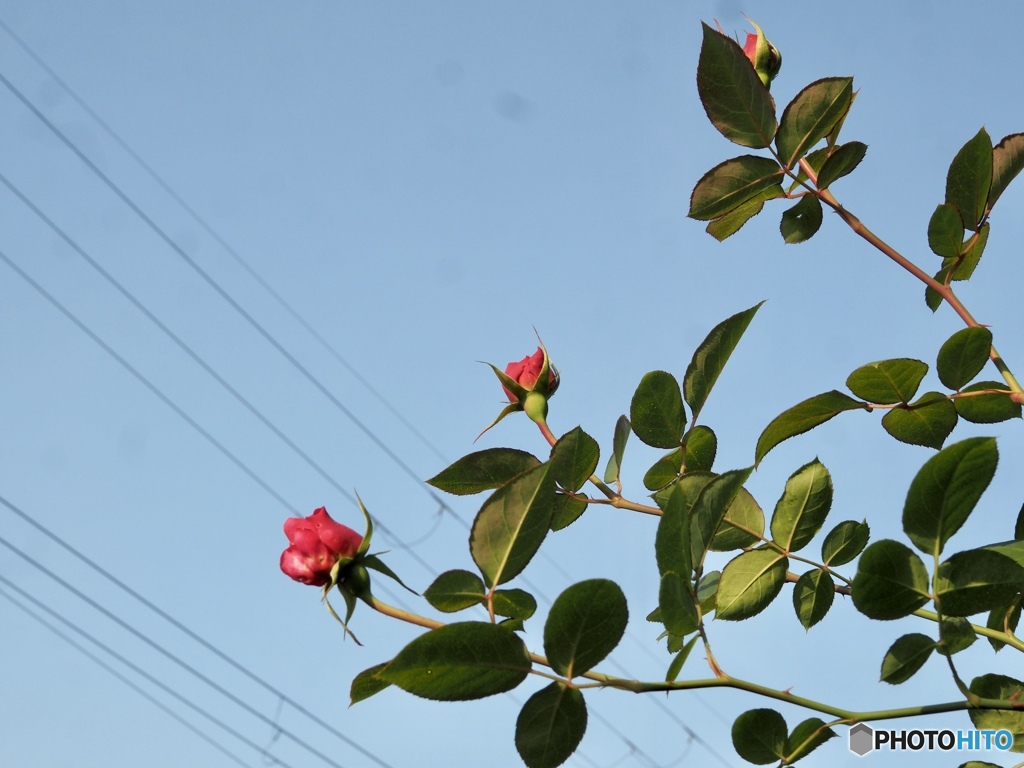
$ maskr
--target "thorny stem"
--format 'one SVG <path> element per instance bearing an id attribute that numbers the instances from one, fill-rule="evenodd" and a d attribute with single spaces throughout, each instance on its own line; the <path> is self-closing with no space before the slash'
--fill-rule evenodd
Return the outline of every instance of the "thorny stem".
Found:
<path id="1" fill-rule="evenodd" d="M 942 297 L 969 327 L 983 327 L 960 301 L 950 286 L 933 278 L 881 239 L 853 214 L 842 206 L 829 190 L 815 190 L 818 198 L 834 210 L 847 225 L 858 235 Z M 1024 390 L 993 345 L 990 350 L 990 357 L 1004 379 L 1013 392 L 1024 395 Z M 806 159 L 800 159 L 800 167 L 811 181 L 816 184 L 817 175 Z"/>
<path id="2" fill-rule="evenodd" d="M 966 710 L 973 708 L 1024 711 L 1024 701 L 988 699 L 980 698 L 973 704 L 967 700 L 910 707 L 860 712 L 841 708 L 793 694 L 788 690 L 779 690 L 727 675 L 719 669 L 720 677 L 672 682 L 645 682 L 612 676 L 594 671 L 589 671 L 578 676 L 593 681 L 603 687 L 609 687 L 636 693 L 665 692 L 711 688 L 733 688 L 798 706 L 838 718 L 844 723 L 864 722 Z M 447 626 L 443 623 L 384 603 L 368 593 L 361 599 L 375 610 L 387 616 L 429 629 L 436 629 Z M 548 658 L 530 652 L 529 657 L 533 663 L 552 668 Z"/>
<path id="3" fill-rule="evenodd" d="M 588 480 L 607 497 L 609 505 L 615 507 L 657 516 L 661 516 L 662 512 L 659 508 L 630 501 L 615 491 L 593 473 Z M 553 447 L 558 440 L 548 426 L 545 420 L 538 420 L 537 424 L 546 441 Z"/>

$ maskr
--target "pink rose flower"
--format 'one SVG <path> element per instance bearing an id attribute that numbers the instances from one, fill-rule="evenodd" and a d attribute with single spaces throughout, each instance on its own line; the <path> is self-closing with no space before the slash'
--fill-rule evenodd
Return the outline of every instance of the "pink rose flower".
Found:
<path id="1" fill-rule="evenodd" d="M 292 579 L 308 585 L 321 586 L 330 582 L 330 572 L 339 559 L 355 557 L 363 540 L 362 536 L 351 529 L 334 521 L 328 514 L 325 508 L 321 506 L 306 518 L 288 518 L 284 524 L 284 531 L 290 543 L 281 555 L 280 564 L 281 570 Z"/>
<path id="2" fill-rule="evenodd" d="M 533 390 L 540 374 L 544 363 L 544 350 L 539 347 L 533 355 L 525 356 L 521 361 L 509 363 L 505 369 L 505 374 L 518 383 L 526 390 Z M 558 387 L 559 379 L 557 371 L 549 363 L 549 386 L 548 395 L 553 394 Z M 518 398 L 506 388 L 503 388 L 510 402 L 517 402 Z"/>

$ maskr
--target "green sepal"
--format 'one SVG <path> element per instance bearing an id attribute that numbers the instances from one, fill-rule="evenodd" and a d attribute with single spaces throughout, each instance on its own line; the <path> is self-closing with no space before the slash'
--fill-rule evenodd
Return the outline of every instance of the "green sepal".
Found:
<path id="1" fill-rule="evenodd" d="M 376 555 L 369 555 L 363 558 L 362 562 L 366 567 L 374 570 L 392 579 L 408 591 L 415 595 L 420 595 L 416 591 L 412 589 L 402 581 L 392 569 L 388 566 Z"/>

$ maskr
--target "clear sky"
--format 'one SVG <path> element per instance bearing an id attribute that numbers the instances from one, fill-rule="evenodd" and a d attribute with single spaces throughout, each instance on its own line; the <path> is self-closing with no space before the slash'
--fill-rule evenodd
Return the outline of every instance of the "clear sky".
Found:
<path id="1" fill-rule="evenodd" d="M 0 763 L 18 768 L 267 764 L 261 749 L 290 766 L 326 766 L 287 733 L 345 766 L 519 765 L 512 737 L 518 706 L 538 684 L 478 703 L 441 705 L 391 690 L 348 710 L 348 684 L 358 671 L 389 658 L 418 633 L 361 607 L 352 624 L 364 647 L 344 639 L 312 590 L 278 571 L 284 518 L 325 505 L 338 521 L 362 526 L 349 495 L 356 488 L 383 530 L 376 541 L 392 567 L 420 591 L 443 569 L 471 567 L 465 532 L 482 499 L 449 497 L 445 515 L 420 481 L 472 449 L 503 444 L 543 453 L 547 447 L 525 418 L 509 419 L 472 444 L 501 407 L 502 392 L 482 360 L 502 365 L 534 351 L 536 325 L 563 377 L 549 420 L 556 434 L 580 424 L 609 450 L 613 425 L 645 371 L 662 368 L 681 376 L 694 348 L 717 321 L 767 298 L 711 398 L 704 419 L 719 434 L 718 470 L 749 466 L 759 431 L 786 406 L 842 384 L 854 367 L 889 356 L 928 360 L 960 325 L 948 309 L 929 313 L 919 285 L 828 216 L 817 238 L 796 247 L 781 243 L 776 204 L 723 245 L 685 217 L 692 185 L 710 166 L 739 153 L 708 124 L 694 88 L 701 19 L 743 33 L 747 12 L 785 55 L 773 93 L 781 104 L 816 77 L 853 74 L 860 93 L 843 135 L 870 145 L 864 164 L 834 192 L 873 229 L 929 270 L 938 268 L 924 237 L 952 156 L 984 124 L 995 139 L 1024 129 L 1018 36 L 1024 13 L 1020 2 L 623 3 L 68 2 L 0 0 L 0 18 L 75 94 L 0 29 L 0 173 L 0 252 L 174 404 L 174 410 L 7 264 L 0 264 L 0 495 L 344 736 L 339 739 L 139 604 L 5 507 L 0 507 L 0 536 L 41 566 L 0 547 L 0 575 L 254 743 L 254 750 L 91 645 L 90 649 L 229 752 L 224 754 L 3 599 L 0 606 Z M 808 634 L 795 621 L 788 593 L 751 622 L 711 625 L 718 658 L 731 673 L 855 709 L 950 701 L 958 695 L 938 659 L 899 689 L 875 683 L 885 648 L 920 622 L 871 623 L 842 601 Z M 590 695 L 591 725 L 572 766 L 743 765 L 727 739 L 733 717 L 766 701 L 721 690 L 646 699 L 605 690 Z M 605 575 L 623 585 L 632 613 L 627 637 L 602 670 L 657 681 L 670 660 L 644 617 L 657 603 L 652 520 L 600 507 L 551 539 L 524 575 L 545 607 L 571 581 Z M 868 414 L 849 414 L 770 453 L 748 486 L 769 513 L 788 474 L 817 455 L 834 473 L 834 521 L 868 518 L 874 538 L 896 537 L 907 484 L 932 451 L 895 443 Z M 1001 197 L 984 261 L 963 296 L 1019 373 L 1024 370 L 1024 339 L 1019 318 L 1024 181 Z M 956 431 L 1000 437 L 1001 470 L 956 544 L 965 547 L 1009 538 L 1022 497 L 1023 440 L 1019 422 Z M 252 708 L 246 712 L 51 579 L 61 578 Z M 802 765 L 934 766 L 935 756 L 855 758 L 838 739 Z M 980 642 L 959 657 L 964 675 L 1021 670 L 1019 661 Z M 658 454 L 632 440 L 625 467 L 626 494 L 642 499 L 641 475 Z M 119 197 L 14 94 L 15 88 L 131 201 Z M 274 433 L 183 350 L 187 347 L 275 427 Z M 127 144 L 206 224 L 194 218 L 124 149 Z M 381 596 L 434 614 L 413 596 L 381 591 Z M 695 652 L 683 675 L 706 676 L 703 655 Z M 528 626 L 527 644 L 541 649 L 541 616 Z M 273 344 L 224 300 L 211 282 L 245 310 Z M 337 402 L 330 401 L 280 351 L 296 360 Z M 178 347 L 126 294 L 182 341 Z M 124 287 L 121 294 L 76 248 Z M 784 707 L 790 726 L 810 714 Z M 961 715 L 927 723 L 967 726 Z M 53 221 L 46 224 L 11 188 Z"/>

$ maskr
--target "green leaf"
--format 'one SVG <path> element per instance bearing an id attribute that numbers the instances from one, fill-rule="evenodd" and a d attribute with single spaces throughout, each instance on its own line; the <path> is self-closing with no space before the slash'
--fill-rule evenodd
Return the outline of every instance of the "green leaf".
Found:
<path id="1" fill-rule="evenodd" d="M 852 597 L 855 607 L 862 613 L 872 619 L 885 620 L 897 619 L 909 615 L 923 606 L 930 598 L 927 572 L 921 559 L 911 550 L 900 542 L 889 540 L 881 540 L 866 548 L 858 563 L 858 570 L 852 585 Z"/>
<path id="2" fill-rule="evenodd" d="M 587 509 L 588 503 L 582 499 L 571 497 L 561 493 L 556 493 L 554 501 L 550 527 L 552 531 L 558 531 L 567 527 L 577 520 Z"/>
<path id="3" fill-rule="evenodd" d="M 626 599 L 619 586 L 608 579 L 591 579 L 574 584 L 561 593 L 552 606 L 544 628 L 544 646 L 547 657 L 555 672 L 568 678 L 583 674 L 601 661 L 617 646 L 623 635 L 628 621 L 628 613 Z"/>
<path id="4" fill-rule="evenodd" d="M 682 397 L 677 381 L 671 374 L 663 371 L 654 371 L 646 374 L 638 386 L 631 401 L 630 420 L 633 432 L 645 443 L 657 448 L 670 448 L 678 446 L 685 430 L 686 420 Z"/>
<path id="5" fill-rule="evenodd" d="M 997 731 L 1006 730 L 1010 732 L 1014 739 L 1011 752 L 1024 752 L 1024 710 L 997 710 L 969 709 L 968 713 L 976 729 Z M 986 674 L 972 679 L 969 690 L 981 698 L 1020 702 L 1024 698 L 1024 683 L 1011 677 L 997 674 Z"/>
<path id="6" fill-rule="evenodd" d="M 938 392 L 928 392 L 912 403 L 895 407 L 883 416 L 881 423 L 884 429 L 894 438 L 905 443 L 939 449 L 955 427 L 958 419 L 955 407 L 946 395 Z"/>
<path id="7" fill-rule="evenodd" d="M 377 673 L 386 667 L 388 663 L 382 663 L 373 666 L 361 672 L 353 679 L 350 689 L 350 706 L 369 698 L 392 685 L 376 677 Z"/>
<path id="8" fill-rule="evenodd" d="M 582 488 L 596 470 L 600 454 L 598 443 L 578 426 L 558 439 L 551 452 L 551 462 L 555 480 L 562 488 L 574 492 Z"/>
<path id="9" fill-rule="evenodd" d="M 958 390 L 970 382 L 982 369 L 989 359 L 992 342 L 992 333 L 985 327 L 969 327 L 955 333 L 941 346 L 937 360 L 937 373 L 943 384 L 951 389 Z"/>
<path id="10" fill-rule="evenodd" d="M 377 677 L 415 695 L 438 701 L 462 701 L 482 698 L 514 689 L 525 679 L 533 665 L 523 641 L 510 630 L 484 622 L 462 622 L 452 624 L 427 632 L 406 645 L 384 669 L 377 673 Z"/>
<path id="11" fill-rule="evenodd" d="M 1016 598 L 1008 604 L 991 609 L 986 624 L 987 628 L 1000 632 L 1015 632 L 1021 616 L 1020 598 Z M 1005 643 L 993 638 L 987 638 L 995 652 L 1001 650 Z"/>
<path id="12" fill-rule="evenodd" d="M 969 647 L 978 639 L 969 620 L 962 617 L 953 617 L 951 618 L 944 618 L 940 624 L 940 642 L 936 649 L 941 655 L 952 656 Z"/>
<path id="13" fill-rule="evenodd" d="M 783 112 L 775 139 L 780 158 L 786 168 L 790 168 L 817 143 L 828 135 L 839 119 L 845 115 L 853 99 L 852 77 L 830 77 L 813 82 L 798 93 Z"/>
<path id="14" fill-rule="evenodd" d="M 754 316 L 763 303 L 759 303 L 726 319 L 715 326 L 695 351 L 684 375 L 683 386 L 686 402 L 690 406 L 694 420 L 699 415 L 713 387 Z"/>
<path id="15" fill-rule="evenodd" d="M 697 72 L 698 94 L 710 121 L 729 140 L 741 145 L 756 148 L 769 147 L 777 128 L 773 100 L 739 45 L 732 39 L 703 23 L 703 38 Z"/>
<path id="16" fill-rule="evenodd" d="M 737 232 L 752 218 L 762 210 L 766 201 L 783 196 L 784 192 L 780 186 L 767 189 L 733 209 L 724 215 L 709 222 L 706 227 L 706 232 L 721 242 Z"/>
<path id="17" fill-rule="evenodd" d="M 711 471 L 717 451 L 717 437 L 711 428 L 703 425 L 698 425 L 693 427 L 685 437 L 685 448 L 684 461 L 682 467 L 686 472 L 701 471 Z"/>
<path id="18" fill-rule="evenodd" d="M 773 550 L 760 549 L 743 553 L 728 563 L 722 571 L 717 594 L 716 618 L 724 620 L 744 620 L 761 612 L 775 599 L 784 584 L 788 567 L 788 559 Z"/>
<path id="19" fill-rule="evenodd" d="M 824 147 L 813 151 L 804 158 L 804 162 L 799 166 L 796 180 L 790 183 L 788 191 L 790 194 L 800 188 L 805 183 L 810 179 L 803 167 L 804 164 L 809 165 L 816 178 L 823 167 L 829 156 L 831 151 L 829 147 Z"/>
<path id="20" fill-rule="evenodd" d="M 604 476 L 604 481 L 608 483 L 617 482 L 619 479 L 624 452 L 631 430 L 628 418 L 623 414 L 616 422 L 613 441 L 613 454 L 610 458 Z"/>
<path id="21" fill-rule="evenodd" d="M 900 358 L 880 361 L 861 366 L 850 375 L 845 383 L 855 396 L 872 403 L 883 404 L 910 403 L 928 369 L 928 364 L 915 359 Z"/>
<path id="22" fill-rule="evenodd" d="M 935 254 L 944 258 L 956 259 L 960 256 L 960 252 L 965 236 L 965 227 L 959 211 L 954 205 L 946 203 L 938 206 L 930 219 L 927 230 L 929 246 Z"/>
<path id="23" fill-rule="evenodd" d="M 836 181 L 852 172 L 860 163 L 866 155 L 867 147 L 863 142 L 851 141 L 836 148 L 828 157 L 819 171 L 816 185 L 819 190 L 824 190 Z"/>
<path id="24" fill-rule="evenodd" d="M 831 728 L 825 727 L 824 721 L 816 717 L 811 717 L 798 724 L 787 739 L 785 765 L 791 765 L 800 759 L 806 756 L 830 739 L 838 736 Z"/>
<path id="25" fill-rule="evenodd" d="M 850 562 L 860 554 L 868 543 L 870 534 L 869 526 L 866 522 L 844 521 L 834 527 L 827 535 L 822 545 L 822 555 L 823 563 L 831 567 L 843 565 Z"/>
<path id="26" fill-rule="evenodd" d="M 522 473 L 539 465 L 540 461 L 529 452 L 508 448 L 492 448 L 470 454 L 460 459 L 434 477 L 426 482 L 439 489 L 455 495 L 469 495 L 500 487 Z"/>
<path id="27" fill-rule="evenodd" d="M 524 705 L 516 721 L 515 744 L 521 758 L 528 768 L 553 768 L 565 762 L 574 752 L 583 738 L 587 724 L 587 711 L 582 692 L 556 680 L 531 696 Z"/>
<path id="28" fill-rule="evenodd" d="M 699 618 L 696 601 L 691 591 L 689 580 L 679 574 L 671 571 L 663 575 L 660 582 L 659 597 L 659 605 L 661 621 L 670 634 L 682 637 L 690 634 L 699 628 Z"/>
<path id="29" fill-rule="evenodd" d="M 730 551 L 751 546 L 760 541 L 765 529 L 765 516 L 760 506 L 746 488 L 741 488 L 727 510 L 708 548 L 712 551 Z"/>
<path id="30" fill-rule="evenodd" d="M 791 244 L 800 243 L 810 239 L 819 229 L 823 220 L 822 206 L 816 197 L 808 194 L 803 196 L 796 204 L 783 213 L 780 226 L 780 231 L 785 242 Z"/>
<path id="31" fill-rule="evenodd" d="M 683 459 L 683 451 L 681 447 L 677 449 L 659 459 L 644 475 L 643 484 L 649 491 L 658 491 L 673 483 L 678 478 Z"/>
<path id="32" fill-rule="evenodd" d="M 1024 568 L 1024 540 L 1016 539 L 1016 540 L 987 545 L 985 549 L 993 551 L 1010 558 L 1020 566 Z"/>
<path id="33" fill-rule="evenodd" d="M 1014 539 L 1018 541 L 1024 540 L 1024 505 L 1020 508 L 1015 524 Z"/>
<path id="34" fill-rule="evenodd" d="M 690 545 L 690 528 L 689 505 L 682 488 L 676 484 L 670 490 L 662 508 L 663 513 L 659 521 L 655 539 L 656 560 L 660 575 L 664 576 L 667 572 L 674 572 L 688 579 L 692 571 L 692 565 Z"/>
<path id="35" fill-rule="evenodd" d="M 961 250 L 962 256 L 955 259 L 945 259 L 942 266 L 953 269 L 952 281 L 962 281 L 970 279 L 979 263 L 987 244 L 990 228 L 987 222 L 980 227 L 977 233 L 973 234 L 964 244 Z"/>
<path id="36" fill-rule="evenodd" d="M 993 172 L 988 204 L 990 210 L 1011 181 L 1024 169 L 1024 134 L 1018 133 L 1004 137 L 993 149 Z"/>
<path id="37" fill-rule="evenodd" d="M 804 433 L 826 422 L 842 412 L 858 409 L 870 410 L 865 403 L 855 400 L 837 390 L 833 390 L 805 400 L 780 414 L 768 425 L 759 437 L 755 453 L 755 467 L 770 450 L 788 438 Z"/>
<path id="38" fill-rule="evenodd" d="M 695 566 L 700 565 L 728 510 L 752 472 L 752 467 L 742 470 L 732 470 L 715 477 L 702 486 L 692 505 L 690 516 L 691 522 L 691 530 L 690 534 L 692 562 Z M 680 479 L 680 483 L 695 482 L 688 479 L 692 478 L 699 483 L 701 479 L 690 474 Z"/>
<path id="39" fill-rule="evenodd" d="M 886 653 L 882 661 L 880 680 L 893 685 L 900 684 L 908 680 L 921 669 L 936 648 L 936 642 L 931 638 L 921 633 L 912 633 L 903 636 L 896 640 Z"/>
<path id="40" fill-rule="evenodd" d="M 939 566 L 935 582 L 936 595 L 943 614 L 950 616 L 969 616 L 984 611 L 988 611 L 1008 601 L 1024 588 L 1024 569 L 1010 558 L 989 549 L 977 549 L 956 553 Z"/>
<path id="41" fill-rule="evenodd" d="M 492 605 L 495 614 L 513 619 L 526 620 L 532 617 L 536 611 L 537 607 L 536 599 L 529 593 L 520 589 L 499 589 L 494 592 Z"/>
<path id="42" fill-rule="evenodd" d="M 994 438 L 977 437 L 964 440 L 949 446 L 928 460 L 914 478 L 908 491 L 902 518 L 904 531 L 919 550 L 931 556 L 941 553 L 946 543 L 963 525 L 993 477 L 998 461 L 998 453 Z"/>
<path id="43" fill-rule="evenodd" d="M 941 295 L 930 287 L 926 287 L 925 292 L 925 299 L 927 307 L 934 313 L 944 300 Z M 934 279 L 939 283 L 946 284 L 949 277 L 949 273 L 954 266 L 951 264 L 947 264 L 944 260 L 944 266 L 934 275 Z"/>
<path id="44" fill-rule="evenodd" d="M 696 594 L 697 600 L 703 615 L 709 615 L 716 607 L 718 586 L 720 582 L 721 572 L 717 571 L 711 571 L 703 574 L 698 584 Z"/>
<path id="45" fill-rule="evenodd" d="M 486 596 L 486 590 L 482 581 L 477 575 L 465 570 L 451 570 L 440 574 L 424 593 L 424 597 L 433 608 L 446 613 L 453 613 L 483 602 Z"/>
<path id="46" fill-rule="evenodd" d="M 788 730 L 783 716 L 773 709 L 754 709 L 742 713 L 735 721 L 732 728 L 732 741 L 738 755 L 749 762 L 758 765 L 766 765 L 777 761 L 784 757 Z"/>
<path id="47" fill-rule="evenodd" d="M 779 196 L 782 192 L 783 171 L 774 159 L 751 155 L 743 155 L 725 161 L 710 169 L 696 184 L 691 194 L 688 216 L 693 219 L 707 221 L 720 218 L 748 202 L 759 202 Z"/>
<path id="48" fill-rule="evenodd" d="M 993 151 L 991 139 L 983 127 L 975 136 L 964 145 L 954 158 L 950 166 L 947 177 L 945 202 L 954 205 L 960 211 L 965 227 L 976 231 L 986 211 L 993 174 Z"/>
<path id="49" fill-rule="evenodd" d="M 835 593 L 835 585 L 830 575 L 819 569 L 815 569 L 802 574 L 794 586 L 793 597 L 794 608 L 801 625 L 807 630 L 822 620 L 829 610 L 833 602 Z"/>
<path id="50" fill-rule="evenodd" d="M 674 682 L 680 673 L 694 646 L 700 636 L 694 635 L 674 657 L 666 673 L 666 682 Z"/>
<path id="51" fill-rule="evenodd" d="M 772 540 L 788 552 L 796 552 L 808 544 L 821 528 L 831 508 L 833 489 L 831 477 L 827 469 L 817 458 L 795 471 L 787 481 L 784 491 L 775 508 L 771 523 Z"/>
<path id="52" fill-rule="evenodd" d="M 539 548 L 548 531 L 552 515 L 554 492 L 554 480 L 550 463 L 545 463 L 527 472 L 495 491 L 484 504 L 474 521 L 470 536 L 470 551 L 489 588 L 511 580 L 524 569 Z"/>

